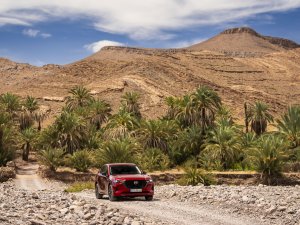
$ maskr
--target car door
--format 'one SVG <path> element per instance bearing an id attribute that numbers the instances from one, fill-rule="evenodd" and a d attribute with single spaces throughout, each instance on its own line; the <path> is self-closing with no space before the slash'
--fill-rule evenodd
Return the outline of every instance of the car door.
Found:
<path id="1" fill-rule="evenodd" d="M 104 165 L 101 169 L 99 175 L 98 181 L 100 193 L 103 194 L 107 194 L 108 186 L 108 170 L 107 165 Z"/>

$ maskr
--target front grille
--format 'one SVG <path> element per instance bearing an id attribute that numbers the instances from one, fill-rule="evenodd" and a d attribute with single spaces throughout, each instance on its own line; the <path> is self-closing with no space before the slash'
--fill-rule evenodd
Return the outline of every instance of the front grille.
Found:
<path id="1" fill-rule="evenodd" d="M 125 181 L 125 186 L 130 189 L 140 189 L 145 187 L 147 182 L 144 180 L 127 180 L 129 181 Z"/>

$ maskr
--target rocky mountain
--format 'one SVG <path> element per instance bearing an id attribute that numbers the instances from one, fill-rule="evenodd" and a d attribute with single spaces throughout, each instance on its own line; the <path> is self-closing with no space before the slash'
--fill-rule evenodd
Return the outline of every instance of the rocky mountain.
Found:
<path id="1" fill-rule="evenodd" d="M 0 94 L 9 91 L 24 96 L 29 94 L 39 98 L 43 105 L 51 108 L 53 114 L 59 111 L 65 98 L 68 94 L 68 90 L 75 85 L 81 84 L 92 90 L 92 94 L 106 100 L 111 103 L 115 110 L 119 107 L 120 96 L 127 91 L 136 91 L 142 94 L 141 105 L 143 115 L 149 118 L 155 118 L 162 115 L 165 111 L 164 98 L 168 96 L 179 96 L 192 91 L 200 85 L 208 85 L 216 89 L 226 104 L 230 106 L 238 119 L 243 117 L 243 102 L 261 100 L 267 102 L 276 114 L 285 110 L 287 105 L 300 102 L 300 49 L 296 43 L 288 40 L 268 37 L 263 36 L 248 28 L 235 28 L 224 32 L 204 42 L 185 49 L 170 49 L 164 50 L 121 47 L 106 47 L 92 56 L 65 66 L 49 65 L 41 67 L 36 67 L 25 64 L 18 64 L 1 58 L 0 63 L 1 89 Z"/>
<path id="2" fill-rule="evenodd" d="M 222 32 L 218 35 L 208 40 L 190 47 L 187 49 L 196 50 L 208 50 L 220 52 L 224 53 L 226 55 L 236 57 L 256 57 L 265 55 L 265 54 L 298 48 L 300 45 L 290 40 L 285 39 L 276 37 L 264 36 L 258 33 L 254 30 L 245 26 L 240 28 L 234 28 L 226 30 Z"/>

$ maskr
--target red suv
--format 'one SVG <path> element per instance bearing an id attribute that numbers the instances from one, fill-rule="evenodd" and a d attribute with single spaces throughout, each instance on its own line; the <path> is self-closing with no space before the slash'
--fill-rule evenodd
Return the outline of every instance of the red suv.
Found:
<path id="1" fill-rule="evenodd" d="M 153 199 L 154 191 L 154 184 L 150 176 L 142 172 L 135 164 L 125 163 L 116 163 L 112 164 L 105 164 L 96 176 L 95 183 L 95 192 L 96 198 L 100 199 L 105 195 L 109 196 L 110 201 L 114 201 L 121 197 L 145 197 L 146 201 L 150 201 Z"/>

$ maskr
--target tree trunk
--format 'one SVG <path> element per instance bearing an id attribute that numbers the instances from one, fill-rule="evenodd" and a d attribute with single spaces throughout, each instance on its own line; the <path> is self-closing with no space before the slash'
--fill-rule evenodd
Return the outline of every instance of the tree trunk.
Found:
<path id="1" fill-rule="evenodd" d="M 244 105 L 244 109 L 245 119 L 245 123 L 246 133 L 250 132 L 249 131 L 249 124 L 248 113 L 247 104 L 245 101 Z"/>
<path id="2" fill-rule="evenodd" d="M 39 119 L 38 124 L 38 131 L 41 131 L 41 121 Z"/>
<path id="3" fill-rule="evenodd" d="M 22 157 L 24 161 L 28 161 L 29 159 L 29 155 L 30 147 L 31 149 L 30 143 L 27 142 L 24 146 L 23 151 L 23 156 Z"/>

